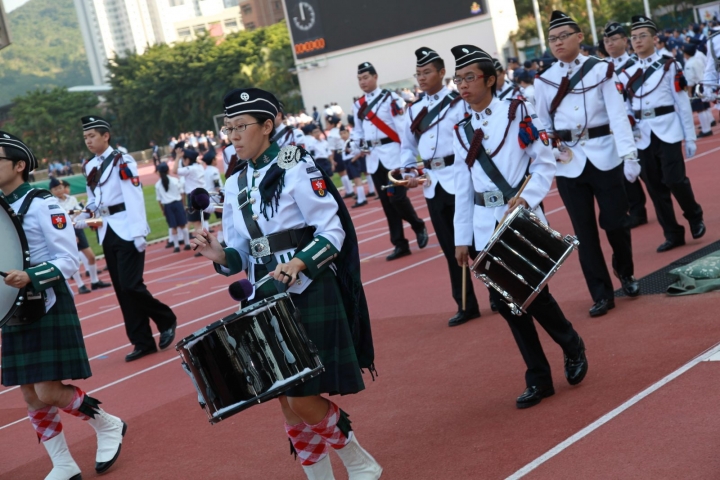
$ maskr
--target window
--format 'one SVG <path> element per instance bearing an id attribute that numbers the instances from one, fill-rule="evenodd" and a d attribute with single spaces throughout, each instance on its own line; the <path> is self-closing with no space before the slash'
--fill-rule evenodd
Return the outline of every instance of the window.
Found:
<path id="1" fill-rule="evenodd" d="M 170 0 L 169 4 L 170 4 L 171 7 L 184 5 L 184 0 Z"/>
<path id="2" fill-rule="evenodd" d="M 241 11 L 243 15 L 248 15 L 252 14 L 252 6 L 248 4 L 246 4 L 241 6 Z"/>
<path id="3" fill-rule="evenodd" d="M 244 24 L 245 28 L 245 29 L 250 31 L 255 29 L 255 25 L 254 22 L 249 22 Z"/>
<path id="4" fill-rule="evenodd" d="M 280 11 L 282 10 L 281 3 L 280 1 L 274 1 L 273 3 L 273 7 L 276 11 Z"/>
<path id="5" fill-rule="evenodd" d="M 204 25 L 197 25 L 193 27 L 193 29 L 196 35 L 198 35 L 206 31 L 206 26 Z"/>
<path id="6" fill-rule="evenodd" d="M 182 38 L 189 37 L 191 36 L 191 32 L 189 27 L 185 27 L 187 28 L 181 28 L 177 30 L 178 37 Z"/>
<path id="7" fill-rule="evenodd" d="M 238 25 L 237 19 L 233 19 L 226 19 L 224 22 L 225 27 L 229 29 L 235 29 L 239 26 Z"/>

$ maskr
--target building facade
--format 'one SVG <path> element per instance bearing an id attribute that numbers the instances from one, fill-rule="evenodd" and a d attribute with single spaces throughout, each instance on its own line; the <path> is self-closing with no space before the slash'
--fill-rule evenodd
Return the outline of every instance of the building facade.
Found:
<path id="1" fill-rule="evenodd" d="M 252 30 L 256 28 L 269 26 L 284 20 L 284 12 L 282 0 L 244 0 L 240 2 L 240 9 L 243 21 L 244 28 L 247 30 Z"/>

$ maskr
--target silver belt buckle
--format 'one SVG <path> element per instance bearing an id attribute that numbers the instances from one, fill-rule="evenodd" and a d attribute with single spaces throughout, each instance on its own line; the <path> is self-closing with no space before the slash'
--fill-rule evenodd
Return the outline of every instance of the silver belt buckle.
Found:
<path id="1" fill-rule="evenodd" d="M 654 109 L 650 110 L 643 110 L 642 117 L 645 118 L 653 118 L 655 117 L 655 113 Z"/>
<path id="2" fill-rule="evenodd" d="M 483 192 L 483 195 L 485 203 L 485 207 L 499 207 L 505 205 L 504 198 L 502 192 L 498 191 L 492 191 L 488 192 Z"/>
<path id="3" fill-rule="evenodd" d="M 98 211 L 100 216 L 103 217 L 110 216 L 109 208 L 107 207 L 101 207 Z"/>
<path id="4" fill-rule="evenodd" d="M 437 159 L 432 159 L 430 163 L 431 165 L 431 169 L 434 170 L 439 170 L 445 167 L 445 163 L 444 158 L 435 158 Z"/>
<path id="5" fill-rule="evenodd" d="M 585 130 L 580 132 L 577 134 L 576 135 L 576 139 L 579 140 L 587 140 L 589 136 L 588 130 L 586 128 Z"/>
<path id="6" fill-rule="evenodd" d="M 254 258 L 261 258 L 269 255 L 272 253 L 270 248 L 269 241 L 267 237 L 262 237 L 255 239 L 250 240 L 250 249 L 251 253 Z"/>

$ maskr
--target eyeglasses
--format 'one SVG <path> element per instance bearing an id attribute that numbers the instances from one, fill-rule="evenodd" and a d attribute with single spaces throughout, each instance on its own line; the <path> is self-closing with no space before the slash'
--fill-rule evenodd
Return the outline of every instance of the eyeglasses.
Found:
<path id="1" fill-rule="evenodd" d="M 458 85 L 462 84 L 463 80 L 469 84 L 481 78 L 484 78 L 484 75 L 481 75 L 469 74 L 464 77 L 457 76 L 452 79 L 453 83 L 457 85 Z"/>
<path id="2" fill-rule="evenodd" d="M 236 127 L 227 127 L 227 126 L 222 128 L 222 132 L 226 135 L 231 135 L 235 130 L 239 133 L 246 131 L 247 127 L 250 125 L 260 124 L 260 122 L 253 122 L 255 123 L 241 124 Z"/>
<path id="3" fill-rule="evenodd" d="M 580 32 L 565 32 L 567 33 L 563 33 L 556 36 L 552 36 L 548 37 L 548 41 L 550 44 L 554 44 L 558 42 L 558 41 L 562 41 L 563 42 L 573 35 L 574 35 Z"/>
<path id="4" fill-rule="evenodd" d="M 430 75 L 435 72 L 438 72 L 438 70 L 431 70 L 433 71 L 417 73 L 413 74 L 413 77 L 417 79 L 418 78 L 424 78 Z"/>
<path id="5" fill-rule="evenodd" d="M 644 34 L 636 35 L 631 36 L 631 41 L 643 40 L 652 36 L 652 35 L 645 33 Z"/>

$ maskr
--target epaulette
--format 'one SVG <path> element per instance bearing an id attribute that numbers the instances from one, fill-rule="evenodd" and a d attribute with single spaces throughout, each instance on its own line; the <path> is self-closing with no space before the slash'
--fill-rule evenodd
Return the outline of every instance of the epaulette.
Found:
<path id="1" fill-rule="evenodd" d="M 51 192 L 47 190 L 43 189 L 36 189 L 37 193 L 34 195 L 39 198 L 44 199 L 52 198 L 53 196 Z"/>

